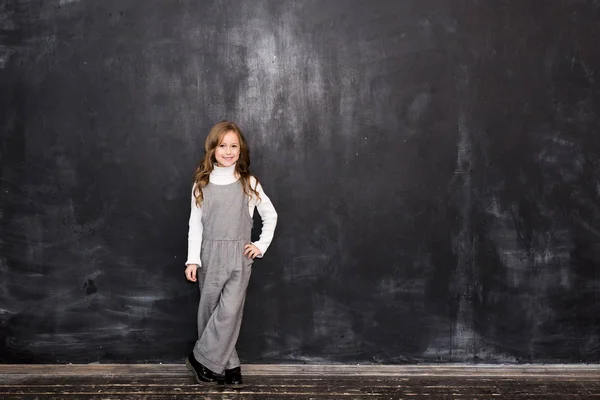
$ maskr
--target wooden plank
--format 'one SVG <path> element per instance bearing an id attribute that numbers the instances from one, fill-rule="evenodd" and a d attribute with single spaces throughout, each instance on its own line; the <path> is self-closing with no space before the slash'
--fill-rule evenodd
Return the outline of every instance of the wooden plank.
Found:
<path id="1" fill-rule="evenodd" d="M 545 392 L 568 388 L 568 391 L 579 391 L 584 390 L 600 392 L 600 383 L 596 381 L 568 381 L 548 379 L 467 379 L 452 377 L 415 377 L 408 379 L 399 379 L 392 377 L 385 379 L 336 378 L 324 379 L 315 379 L 299 378 L 282 381 L 277 377 L 266 378 L 254 376 L 245 380 L 247 384 L 255 393 L 268 392 L 327 393 L 350 392 L 375 394 L 381 392 L 408 390 L 422 392 L 446 392 L 450 391 L 459 392 L 465 391 L 485 393 L 497 392 L 503 388 L 508 388 L 513 392 L 525 389 L 528 393 Z M 146 392 L 183 391 L 196 391 L 219 390 L 219 385 L 198 385 L 190 378 L 176 383 L 168 381 L 151 381 L 147 383 L 121 381 L 117 383 L 98 378 L 90 381 L 89 376 L 82 379 L 57 379 L 55 383 L 48 382 L 43 383 L 33 380 L 26 383 L 0 385 L 0 393 L 65 393 L 73 391 L 92 393 L 99 391 L 106 393 L 128 391 Z"/>
<path id="2" fill-rule="evenodd" d="M 41 397 L 37 395 L 24 397 L 21 395 L 11 395 L 4 398 L 8 400 L 16 399 L 23 400 L 67 400 L 71 399 L 86 400 L 135 400 L 139 399 L 168 400 L 196 400 L 200 398 L 204 400 L 231 399 L 248 399 L 257 400 L 278 399 L 295 400 L 344 399 L 362 400 L 373 399 L 391 399 L 395 400 L 412 399 L 419 399 L 424 398 L 422 394 L 402 394 L 392 393 L 381 396 L 333 396 L 321 397 L 317 395 L 269 394 L 258 396 L 256 394 L 243 392 L 239 393 L 227 392 L 226 393 L 210 394 L 193 394 L 161 395 L 152 395 L 140 397 L 132 397 L 128 394 L 118 395 L 105 395 L 101 394 L 93 395 L 89 395 L 75 394 L 69 397 L 60 396 L 45 396 Z M 492 398 L 505 400 L 510 399 L 539 399 L 543 400 L 582 399 L 596 399 L 599 398 L 595 396 L 587 397 L 582 397 L 578 394 L 569 394 L 551 395 L 547 394 L 539 395 L 520 395 L 500 396 L 490 397 L 476 393 L 466 394 L 456 394 L 428 395 L 425 398 L 435 400 L 463 399 L 468 400 Z"/>
<path id="3" fill-rule="evenodd" d="M 462 389 L 442 387 L 433 390 L 426 388 L 396 388 L 384 391 L 327 391 L 315 390 L 309 391 L 287 390 L 264 390 L 258 391 L 251 387 L 240 391 L 215 389 L 190 388 L 186 390 L 179 388 L 169 388 L 146 390 L 141 390 L 134 388 L 126 388 L 107 390 L 100 389 L 95 392 L 83 391 L 76 388 L 60 391 L 41 390 L 28 392 L 20 391 L 2 392 L 2 399 L 12 397 L 45 399 L 50 398 L 121 398 L 125 399 L 152 398 L 178 398 L 190 396 L 221 395 L 251 396 L 257 398 L 291 397 L 296 398 L 380 398 L 419 397 L 424 396 L 436 398 L 442 398 L 446 396 L 466 398 L 541 398 L 559 395 L 563 398 L 576 396 L 580 398 L 599 397 L 600 393 L 596 392 L 583 391 L 576 388 L 562 388 L 558 391 L 534 390 L 528 387 L 512 388 L 499 388 L 493 391 L 483 391 L 466 387 Z"/>
<path id="4" fill-rule="evenodd" d="M 600 398 L 600 380 L 553 376 L 541 377 L 535 376 L 517 377 L 439 376 L 423 375 L 401 376 L 351 376 L 347 375 L 283 376 L 249 375 L 246 379 L 247 387 L 240 391 L 226 390 L 217 385 L 197 385 L 185 369 L 179 368 L 164 375 L 154 373 L 147 375 L 83 375 L 67 374 L 40 377 L 34 374 L 12 374 L 0 375 L 0 399 L 42 400 L 57 399 L 109 399 L 122 400 L 161 399 L 239 399 L 286 399 L 297 400 L 314 399 L 412 399 L 425 397 L 429 399 L 541 399 Z M 182 373 L 178 376 L 172 374 L 177 370 Z"/>
<path id="5" fill-rule="evenodd" d="M 335 385 L 340 386 L 353 386 L 357 384 L 374 387 L 379 386 L 399 386 L 411 383 L 420 385 L 433 384 L 440 381 L 452 381 L 473 387 L 483 387 L 500 383 L 508 385 L 517 382 L 522 382 L 534 385 L 558 382 L 562 384 L 577 383 L 593 385 L 599 380 L 585 378 L 581 379 L 570 377 L 529 377 L 525 378 L 505 377 L 443 377 L 429 376 L 397 377 L 393 376 L 387 377 L 313 376 L 294 377 L 278 376 L 265 377 L 261 376 L 247 376 L 246 380 L 261 385 L 294 386 L 300 381 L 302 385 L 311 386 Z M 4 375 L 0 377 L 0 387 L 6 387 L 18 385 L 25 386 L 72 385 L 129 385 L 133 384 L 140 385 L 181 385 L 194 384 L 195 381 L 190 374 L 183 374 L 177 377 L 164 377 L 148 376 L 131 378 L 126 376 L 103 377 L 99 376 L 59 376 L 55 377 L 47 376 L 42 377 L 33 375 L 23 376 Z"/>
<path id="6" fill-rule="evenodd" d="M 554 365 L 404 365 L 273 365 L 247 364 L 242 366 L 244 375 L 311 376 L 319 375 L 356 376 L 470 376 L 542 376 L 581 377 L 600 378 L 600 364 Z M 67 364 L 55 365 L 1 364 L 0 369 L 0 374 L 19 374 L 23 375 L 32 374 L 43 376 L 75 375 L 110 376 L 158 375 L 162 376 L 171 375 L 178 376 L 186 372 L 184 364 Z"/>

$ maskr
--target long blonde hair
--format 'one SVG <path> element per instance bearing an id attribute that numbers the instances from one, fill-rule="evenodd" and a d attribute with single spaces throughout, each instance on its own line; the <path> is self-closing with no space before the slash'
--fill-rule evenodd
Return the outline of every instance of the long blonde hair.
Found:
<path id="1" fill-rule="evenodd" d="M 205 155 L 203 159 L 199 164 L 194 174 L 194 179 L 195 185 L 194 194 L 196 205 L 200 208 L 203 198 L 202 188 L 206 186 L 209 182 L 209 177 L 214 168 L 214 164 L 216 163 L 215 152 L 216 147 L 222 142 L 224 136 L 229 132 L 233 132 L 237 134 L 240 144 L 240 154 L 235 166 L 235 175 L 241 181 L 245 195 L 254 196 L 258 199 L 260 199 L 257 189 L 258 181 L 254 176 L 255 184 L 252 188 L 250 180 L 253 176 L 249 170 L 250 165 L 249 150 L 247 143 L 240 129 L 235 123 L 228 121 L 221 121 L 212 127 L 205 141 Z"/>

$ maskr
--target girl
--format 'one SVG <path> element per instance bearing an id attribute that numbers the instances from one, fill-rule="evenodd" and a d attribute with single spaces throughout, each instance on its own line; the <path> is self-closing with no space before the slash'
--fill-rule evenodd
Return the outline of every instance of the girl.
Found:
<path id="1" fill-rule="evenodd" d="M 188 239 L 188 256 L 185 273 L 189 281 L 198 282 L 201 293 L 198 312 L 198 339 L 185 364 L 194 375 L 198 383 L 218 381 L 234 388 L 243 387 L 240 363 L 235 347 L 239 334 L 247 286 L 249 281 L 253 259 L 264 255 L 272 240 L 277 220 L 277 213 L 258 181 L 249 171 L 249 149 L 240 128 L 232 122 L 224 121 L 212 127 L 205 142 L 205 156 L 195 172 L 192 192 Z M 257 242 L 251 243 L 252 216 L 256 207 L 263 222 L 261 235 Z"/>

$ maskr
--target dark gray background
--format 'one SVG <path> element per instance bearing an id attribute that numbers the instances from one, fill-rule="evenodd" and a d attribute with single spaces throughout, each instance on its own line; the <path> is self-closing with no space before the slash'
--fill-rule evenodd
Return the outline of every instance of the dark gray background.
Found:
<path id="1" fill-rule="evenodd" d="M 224 117 L 238 122 L 249 140 L 253 168 L 280 213 L 277 235 L 265 258 L 255 263 L 239 345 L 243 362 L 445 363 L 600 362 L 600 50 L 600 1 L 509 1 L 443 0 L 321 1 L 4 0 L 0 2 L 0 362 L 181 362 L 195 341 L 196 287 L 183 279 L 191 181 L 209 128 Z"/>

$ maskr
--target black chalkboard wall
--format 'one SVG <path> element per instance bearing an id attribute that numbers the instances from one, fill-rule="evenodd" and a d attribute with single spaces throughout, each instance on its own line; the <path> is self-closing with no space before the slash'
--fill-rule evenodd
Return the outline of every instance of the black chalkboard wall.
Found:
<path id="1" fill-rule="evenodd" d="M 265 258 L 255 263 L 238 350 L 246 363 L 567 363 L 600 362 L 600 5 L 597 1 L 351 0 L 303 1 L 7 0 L 0 2 L 1 155 L 0 210 L 0 361 L 6 363 L 181 362 L 194 344 L 198 289 L 184 279 L 191 178 L 210 125 L 225 118 L 238 122 L 250 142 L 253 168 L 280 213 L 277 236 Z"/>

